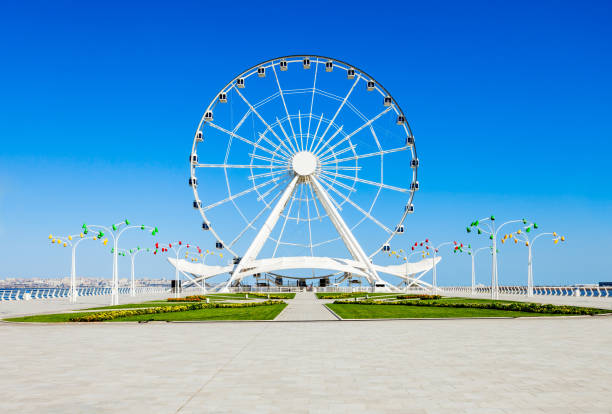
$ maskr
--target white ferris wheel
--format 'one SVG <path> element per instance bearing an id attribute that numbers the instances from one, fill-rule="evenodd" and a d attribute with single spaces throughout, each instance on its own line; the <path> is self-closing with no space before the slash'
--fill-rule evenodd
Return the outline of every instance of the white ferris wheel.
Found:
<path id="1" fill-rule="evenodd" d="M 370 75 L 350 64 L 329 57 L 296 55 L 271 59 L 251 67 L 234 78 L 216 94 L 206 109 L 196 131 L 190 156 L 191 175 L 189 181 L 195 196 L 194 205 L 203 217 L 202 229 L 211 233 L 218 247 L 233 255 L 233 270 L 226 286 L 231 286 L 245 277 L 263 271 L 289 269 L 308 269 L 309 277 L 317 277 L 317 270 L 339 270 L 331 256 L 349 256 L 355 271 L 372 283 L 383 283 L 372 263 L 377 253 L 390 251 L 393 238 L 405 232 L 404 222 L 408 214 L 414 211 L 412 200 L 419 186 L 417 179 L 418 160 L 412 132 L 398 103 L 388 91 Z M 266 263 L 257 261 L 267 257 Z"/>

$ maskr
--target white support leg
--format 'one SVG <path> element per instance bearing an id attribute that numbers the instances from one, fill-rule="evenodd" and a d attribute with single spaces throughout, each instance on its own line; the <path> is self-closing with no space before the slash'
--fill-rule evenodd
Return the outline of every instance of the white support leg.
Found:
<path id="1" fill-rule="evenodd" d="M 297 174 L 287 186 L 283 193 L 255 238 L 242 258 L 239 263 L 234 269 L 232 275 L 225 286 L 219 292 L 228 292 L 232 283 L 245 277 L 242 273 L 244 269 L 248 267 L 249 262 L 255 260 L 274 228 L 280 216 L 285 209 L 288 202 L 292 196 L 299 178 Z"/>
<path id="2" fill-rule="evenodd" d="M 335 208 L 329 196 L 325 190 L 314 176 L 310 176 L 308 179 L 313 188 L 318 199 L 324 208 L 335 227 L 341 237 L 354 260 L 363 263 L 367 274 L 369 275 L 368 281 L 373 284 L 378 283 L 383 283 L 389 286 L 385 281 L 380 278 L 369 259 L 344 221 Z"/>

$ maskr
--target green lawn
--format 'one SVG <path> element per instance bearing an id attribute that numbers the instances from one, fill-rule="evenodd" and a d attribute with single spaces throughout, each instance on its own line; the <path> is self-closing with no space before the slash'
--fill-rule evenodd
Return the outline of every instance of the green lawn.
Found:
<path id="1" fill-rule="evenodd" d="M 276 304 L 276 305 L 252 307 L 246 308 L 221 308 L 203 309 L 179 312 L 145 315 L 140 315 L 114 319 L 112 322 L 133 321 L 148 321 L 152 320 L 161 321 L 189 321 L 212 320 L 272 320 L 285 308 L 286 304 Z M 70 313 L 43 315 L 38 315 L 16 318 L 7 318 L 6 321 L 19 322 L 69 322 L 70 318 L 86 315 L 87 313 L 78 313 Z"/>
<path id="2" fill-rule="evenodd" d="M 341 304 L 327 304 L 329 308 L 343 319 L 374 319 L 397 318 L 460 318 L 483 317 L 515 317 L 560 316 L 558 315 L 538 313 L 509 311 L 488 309 L 452 308 L 421 307 L 409 306 L 385 305 L 363 305 Z"/>

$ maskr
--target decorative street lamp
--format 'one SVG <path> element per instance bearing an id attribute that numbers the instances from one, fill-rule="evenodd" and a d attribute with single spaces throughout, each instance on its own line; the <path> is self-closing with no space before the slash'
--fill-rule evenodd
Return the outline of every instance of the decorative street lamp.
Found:
<path id="1" fill-rule="evenodd" d="M 414 249 L 414 246 L 412 246 L 412 250 L 414 250 L 406 256 L 403 257 L 403 259 L 406 263 L 406 276 L 408 276 L 408 264 L 410 263 L 410 259 L 413 255 L 420 254 L 422 255 L 422 259 L 429 255 L 429 252 L 425 250 L 420 251 Z M 405 281 L 406 287 L 407 291 L 409 287 L 409 283 L 407 279 Z M 404 252 L 401 248 L 399 252 Z M 397 255 L 396 257 L 402 257 L 398 255 Z M 410 283 L 412 284 L 415 282 L 413 281 Z"/>
<path id="2" fill-rule="evenodd" d="M 130 297 L 136 297 L 135 290 L 135 259 L 138 254 L 142 252 L 151 252 L 150 248 L 142 249 L 138 245 L 138 247 L 128 250 L 122 249 L 118 253 L 124 256 L 127 254 L 131 257 L 131 280 Z M 114 249 L 115 248 L 111 249 L 111 253 L 114 253 Z"/>
<path id="3" fill-rule="evenodd" d="M 158 232 L 158 228 L 144 225 L 130 225 L 130 221 L 126 219 L 124 221 L 111 225 L 112 230 L 105 226 L 99 225 L 91 225 L 83 224 L 83 233 L 87 234 L 90 228 L 93 229 L 98 229 L 97 237 L 99 238 L 104 237 L 106 231 L 113 239 L 113 268 L 112 291 L 112 296 L 111 305 L 117 305 L 118 303 L 119 292 L 118 279 L 118 268 L 117 259 L 119 250 L 118 243 L 121 236 L 126 230 L 138 228 L 142 230 L 149 230 L 154 237 Z"/>
<path id="4" fill-rule="evenodd" d="M 166 248 L 158 243 L 155 243 L 156 250 L 154 253 L 155 255 L 159 249 L 163 253 L 168 252 L 170 248 L 175 254 L 177 262 L 178 262 L 182 249 L 187 249 L 191 247 L 190 244 L 185 244 L 179 241 L 172 243 L 168 243 Z M 179 287 L 179 268 L 177 263 L 175 266 L 175 297 L 180 297 Z M 202 255 L 201 257 L 205 258 L 200 247 L 195 246 L 198 252 L 198 254 Z M 206 255 L 211 254 L 207 249 Z M 220 257 L 223 257 L 222 253 L 218 253 Z M 188 258 L 188 252 L 186 252 L 186 258 Z"/>
<path id="5" fill-rule="evenodd" d="M 527 220 L 523 219 L 519 220 L 512 220 L 505 222 L 498 227 L 495 226 L 495 216 L 491 215 L 491 216 L 472 222 L 466 229 L 469 234 L 475 229 L 479 235 L 480 234 L 484 233 L 489 235 L 489 238 L 492 242 L 492 265 L 491 288 L 491 299 L 499 299 L 499 289 L 497 263 L 497 236 L 500 230 L 505 226 L 514 223 L 522 223 L 527 224 Z M 532 223 L 530 224 L 537 228 L 537 224 Z"/>
<path id="6" fill-rule="evenodd" d="M 475 295 L 475 280 L 476 282 L 475 273 L 475 258 L 478 253 L 483 250 L 492 250 L 491 246 L 487 247 L 482 247 L 475 250 L 472 249 L 470 243 L 466 249 L 462 244 L 458 246 L 455 246 L 454 253 L 461 252 L 465 251 L 463 249 L 470 255 L 471 259 L 471 293 Z"/>
<path id="7" fill-rule="evenodd" d="M 97 240 L 98 236 L 85 237 L 84 233 L 55 238 L 51 233 L 48 237 L 51 243 L 55 243 L 66 248 L 69 244 L 72 248 L 71 276 L 70 280 L 69 303 L 76 303 L 78 295 L 76 284 L 76 248 L 83 240 Z M 103 244 L 106 245 L 108 241 L 104 238 Z M 78 237 L 76 241 L 73 240 Z"/>
<path id="8" fill-rule="evenodd" d="M 552 236 L 552 239 L 555 245 L 560 241 L 565 242 L 565 236 L 558 236 L 556 232 L 547 232 L 539 234 L 530 240 L 529 237 L 532 227 L 537 229 L 537 225 L 534 224 L 535 227 L 529 226 L 520 229 L 514 234 L 510 233 L 505 235 L 501 240 L 504 244 L 506 240 L 513 239 L 516 245 L 519 241 L 528 247 L 528 271 L 527 292 L 527 296 L 533 296 L 534 285 L 533 283 L 532 260 L 532 249 L 533 245 L 537 239 L 543 236 Z"/>

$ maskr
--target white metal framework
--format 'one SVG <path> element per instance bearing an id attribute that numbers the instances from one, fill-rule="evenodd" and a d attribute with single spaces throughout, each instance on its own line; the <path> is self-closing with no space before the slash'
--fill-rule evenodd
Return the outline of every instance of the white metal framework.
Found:
<path id="1" fill-rule="evenodd" d="M 277 58 L 260 63 L 238 75 L 219 91 L 206 109 L 195 134 L 190 157 L 190 183 L 195 197 L 193 205 L 203 217 L 202 229 L 211 233 L 218 249 L 224 249 L 235 257 L 225 289 L 262 270 L 257 265 L 259 256 L 305 258 L 302 263 L 293 262 L 297 269 L 309 268 L 313 258 L 325 256 L 334 243 L 344 245 L 356 267 L 352 270 L 363 275 L 374 286 L 387 289 L 391 286 L 381 278 L 371 259 L 397 235 L 403 233 L 406 216 L 414 211 L 412 200 L 419 187 L 417 179 L 418 160 L 412 132 L 398 103 L 385 88 L 367 73 L 345 62 L 326 57 L 301 55 Z M 359 230 L 362 240 L 367 237 L 369 252 L 365 251 L 355 235 Z M 388 214 L 389 206 L 398 205 L 396 215 Z"/>

